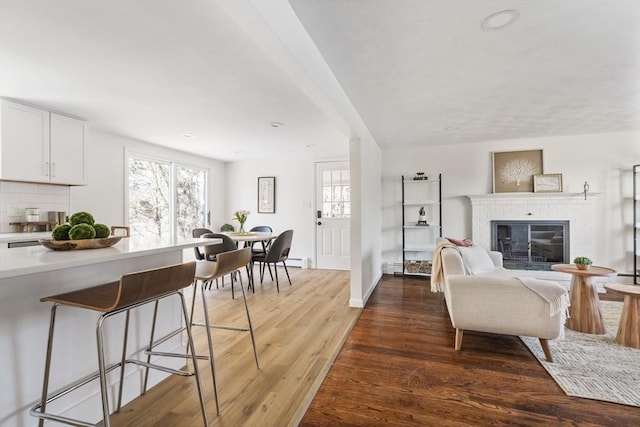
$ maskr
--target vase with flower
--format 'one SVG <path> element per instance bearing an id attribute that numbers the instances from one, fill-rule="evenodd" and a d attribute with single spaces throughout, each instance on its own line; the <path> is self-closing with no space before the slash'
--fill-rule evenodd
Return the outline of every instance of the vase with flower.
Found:
<path id="1" fill-rule="evenodd" d="M 244 226 L 245 223 L 249 214 L 250 214 L 250 211 L 246 210 L 238 210 L 234 212 L 234 220 L 238 221 L 239 223 L 239 228 L 238 233 L 243 234 L 245 233 Z"/>

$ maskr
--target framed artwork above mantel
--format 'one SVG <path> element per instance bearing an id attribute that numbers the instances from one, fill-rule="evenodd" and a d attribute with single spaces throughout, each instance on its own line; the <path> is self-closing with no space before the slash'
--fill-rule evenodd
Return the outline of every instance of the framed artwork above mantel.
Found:
<path id="1" fill-rule="evenodd" d="M 534 175 L 539 175 L 543 174 L 543 151 L 541 150 L 533 150 L 502 152 L 493 152 L 493 193 L 499 193 L 526 192 L 534 192 Z"/>

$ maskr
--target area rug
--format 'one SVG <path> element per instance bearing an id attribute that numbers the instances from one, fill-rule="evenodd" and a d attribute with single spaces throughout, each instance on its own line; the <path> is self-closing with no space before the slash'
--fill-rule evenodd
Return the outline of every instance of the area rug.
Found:
<path id="1" fill-rule="evenodd" d="M 640 407 L 640 350 L 619 345 L 615 340 L 623 302 L 601 301 L 601 307 L 607 331 L 604 335 L 585 334 L 565 328 L 565 338 L 549 341 L 555 363 L 550 363 L 546 361 L 538 339 L 529 337 L 519 337 L 567 395 Z"/>

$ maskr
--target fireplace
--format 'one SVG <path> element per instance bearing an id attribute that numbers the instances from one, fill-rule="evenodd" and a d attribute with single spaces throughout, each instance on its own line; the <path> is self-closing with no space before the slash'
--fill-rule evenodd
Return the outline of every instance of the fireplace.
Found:
<path id="1" fill-rule="evenodd" d="M 502 252 L 504 267 L 508 269 L 527 270 L 550 270 L 551 265 L 561 263 L 569 263 L 569 221 L 549 220 L 491 220 L 491 250 Z"/>

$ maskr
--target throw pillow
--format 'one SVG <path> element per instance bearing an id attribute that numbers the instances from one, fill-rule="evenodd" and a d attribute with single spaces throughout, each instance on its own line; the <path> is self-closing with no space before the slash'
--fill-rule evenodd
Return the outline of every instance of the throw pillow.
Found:
<path id="1" fill-rule="evenodd" d="M 450 241 L 452 243 L 457 246 L 464 247 L 469 247 L 473 245 L 472 239 L 468 238 L 461 240 L 450 238 L 447 237 L 446 239 Z"/>
<path id="2" fill-rule="evenodd" d="M 471 246 L 469 247 L 459 247 L 458 249 L 462 257 L 465 267 L 470 275 L 474 275 L 494 271 L 496 268 L 493 262 L 486 251 L 482 248 L 478 246 Z"/>

